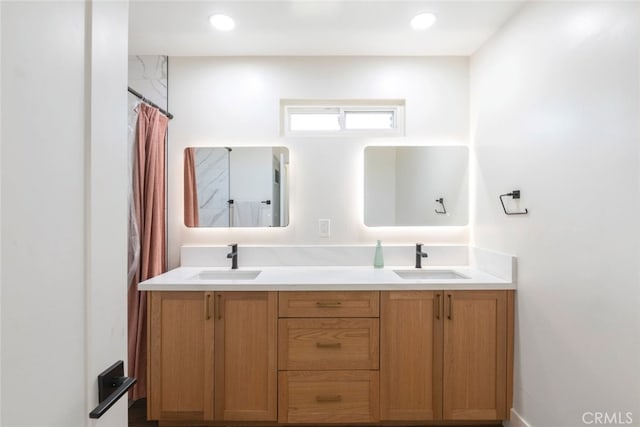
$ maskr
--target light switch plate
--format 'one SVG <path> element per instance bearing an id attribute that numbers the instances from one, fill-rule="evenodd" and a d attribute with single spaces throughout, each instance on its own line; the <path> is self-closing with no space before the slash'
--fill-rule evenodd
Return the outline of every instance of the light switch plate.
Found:
<path id="1" fill-rule="evenodd" d="M 319 236 L 322 237 L 330 237 L 330 219 L 319 219 L 318 222 L 318 226 Z"/>

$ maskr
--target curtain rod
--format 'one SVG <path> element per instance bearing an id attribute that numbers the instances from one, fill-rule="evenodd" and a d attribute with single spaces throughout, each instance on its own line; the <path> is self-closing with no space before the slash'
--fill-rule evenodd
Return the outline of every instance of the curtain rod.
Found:
<path id="1" fill-rule="evenodd" d="M 172 114 L 160 107 L 158 105 L 144 97 L 144 96 L 130 87 L 128 87 L 128 92 L 140 99 L 142 101 L 151 106 L 156 108 L 162 113 L 169 119 L 173 119 L 174 116 Z"/>

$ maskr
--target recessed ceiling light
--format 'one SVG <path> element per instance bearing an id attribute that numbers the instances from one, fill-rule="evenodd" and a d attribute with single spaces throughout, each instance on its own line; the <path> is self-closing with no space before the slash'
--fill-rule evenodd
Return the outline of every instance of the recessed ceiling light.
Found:
<path id="1" fill-rule="evenodd" d="M 422 13 L 417 15 L 411 20 L 410 24 L 414 30 L 426 30 L 434 24 L 436 20 L 436 16 L 431 13 Z"/>
<path id="2" fill-rule="evenodd" d="M 216 29 L 220 31 L 229 31 L 235 29 L 235 24 L 234 20 L 230 17 L 226 15 L 220 14 L 215 14 L 211 16 L 210 15 L 209 20 L 212 26 Z"/>

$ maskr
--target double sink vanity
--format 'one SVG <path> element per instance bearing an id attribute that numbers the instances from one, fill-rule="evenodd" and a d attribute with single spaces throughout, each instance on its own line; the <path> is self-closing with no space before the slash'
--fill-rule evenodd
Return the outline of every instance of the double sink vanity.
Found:
<path id="1" fill-rule="evenodd" d="M 440 264 L 417 269 L 409 263 L 380 269 L 358 264 L 358 253 L 372 254 L 372 248 L 323 248 L 324 254 L 338 251 L 336 258 L 356 265 L 330 265 L 277 265 L 283 254 L 262 257 L 262 264 L 255 262 L 260 248 L 244 248 L 250 261 L 233 270 L 215 263 L 204 267 L 202 260 L 214 256 L 218 262 L 229 248 L 182 248 L 182 266 L 138 285 L 148 293 L 148 418 L 168 426 L 238 424 L 319 424 L 424 423 L 508 420 L 511 402 L 515 258 L 476 248 L 431 248 Z M 386 248 L 392 261 L 412 256 L 412 247 Z"/>

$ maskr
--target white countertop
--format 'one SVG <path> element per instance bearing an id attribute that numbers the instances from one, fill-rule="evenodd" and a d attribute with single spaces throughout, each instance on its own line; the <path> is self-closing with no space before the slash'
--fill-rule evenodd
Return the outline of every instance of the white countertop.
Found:
<path id="1" fill-rule="evenodd" d="M 347 291 L 382 290 L 471 290 L 494 289 L 516 289 L 515 283 L 497 277 L 480 270 L 474 269 L 467 266 L 426 267 L 421 270 L 453 271 L 465 277 L 453 279 L 403 279 L 392 270 L 417 270 L 409 266 L 388 266 L 383 269 L 359 266 L 351 267 L 299 267 L 256 267 L 243 267 L 234 271 L 261 271 L 255 279 L 217 280 L 203 280 L 197 276 L 204 271 L 230 271 L 229 267 L 180 267 L 138 284 L 139 290 L 150 291 L 291 291 L 295 290 L 310 291 L 329 291 L 342 290 Z"/>

